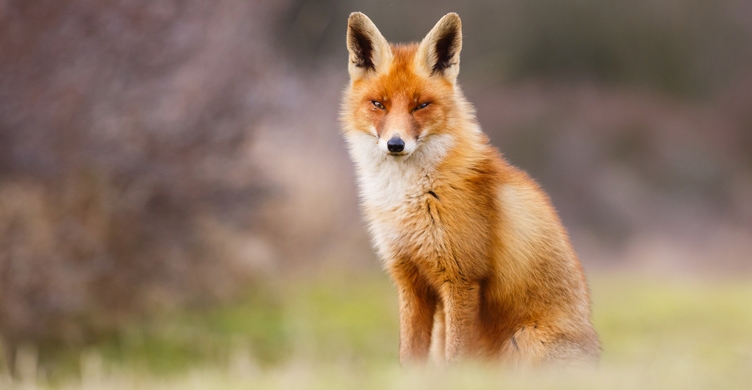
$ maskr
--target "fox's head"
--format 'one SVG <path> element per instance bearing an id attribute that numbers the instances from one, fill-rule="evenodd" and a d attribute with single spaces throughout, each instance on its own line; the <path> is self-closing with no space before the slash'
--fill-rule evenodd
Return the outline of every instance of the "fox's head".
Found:
<path id="1" fill-rule="evenodd" d="M 347 34 L 347 46 L 349 53 L 349 65 L 350 85 L 345 94 L 342 117 L 346 134 L 352 143 L 354 137 L 361 142 L 372 142 L 375 150 L 380 152 L 384 158 L 407 158 L 435 135 L 444 134 L 452 128 L 451 124 L 472 111 L 456 85 L 462 43 L 461 22 L 457 14 L 451 13 L 444 16 L 420 43 L 401 45 L 390 45 L 370 19 L 362 13 L 356 12 L 349 16 Z"/>

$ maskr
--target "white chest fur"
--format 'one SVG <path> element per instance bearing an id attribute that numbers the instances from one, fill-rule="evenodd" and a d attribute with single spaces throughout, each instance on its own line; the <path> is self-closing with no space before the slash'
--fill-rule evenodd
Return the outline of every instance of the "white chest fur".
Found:
<path id="1" fill-rule="evenodd" d="M 439 179 L 435 169 L 446 156 L 453 144 L 453 138 L 448 135 L 431 135 L 422 140 L 414 153 L 406 157 L 394 157 L 386 154 L 378 148 L 376 137 L 362 133 L 348 135 L 347 139 L 350 147 L 350 153 L 356 165 L 361 198 L 375 246 L 381 257 L 386 260 L 390 257 L 388 252 L 391 247 L 390 243 L 399 242 L 405 233 L 402 228 L 406 218 L 412 218 L 422 206 L 421 202 L 429 191 L 436 185 L 435 181 Z"/>
<path id="2" fill-rule="evenodd" d="M 385 154 L 378 147 L 376 137 L 363 133 L 347 135 L 351 155 L 356 165 L 361 196 L 365 206 L 387 210 L 407 205 L 417 197 L 421 196 L 430 190 L 436 177 L 435 171 L 437 166 L 446 156 L 453 143 L 451 136 L 447 135 L 431 135 L 421 140 L 415 152 L 406 157 L 396 157 Z"/>

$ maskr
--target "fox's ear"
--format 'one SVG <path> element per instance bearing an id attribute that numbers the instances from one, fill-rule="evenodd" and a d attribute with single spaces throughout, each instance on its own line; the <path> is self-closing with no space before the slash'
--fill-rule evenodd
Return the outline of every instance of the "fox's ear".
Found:
<path id="1" fill-rule="evenodd" d="M 462 45 L 461 21 L 459 17 L 456 13 L 450 13 L 442 17 L 420 44 L 417 54 L 417 60 L 419 64 L 432 75 L 438 75 L 443 77 L 453 83 L 455 82 L 459 72 L 460 53 Z"/>
<path id="2" fill-rule="evenodd" d="M 354 81 L 358 79 L 366 77 L 385 70 L 392 58 L 391 50 L 387 41 L 382 35 L 372 21 L 365 14 L 358 12 L 353 12 L 348 19 L 347 42 L 350 63 L 348 67 L 351 79 Z"/>

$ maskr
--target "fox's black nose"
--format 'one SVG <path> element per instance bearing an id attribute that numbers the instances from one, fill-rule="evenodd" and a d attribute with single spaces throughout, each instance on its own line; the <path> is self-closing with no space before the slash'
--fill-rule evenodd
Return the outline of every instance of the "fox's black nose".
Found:
<path id="1" fill-rule="evenodd" d="M 395 136 L 388 140 L 387 143 L 388 150 L 391 152 L 396 153 L 403 151 L 405 144 L 403 140 L 397 136 L 395 134 Z"/>

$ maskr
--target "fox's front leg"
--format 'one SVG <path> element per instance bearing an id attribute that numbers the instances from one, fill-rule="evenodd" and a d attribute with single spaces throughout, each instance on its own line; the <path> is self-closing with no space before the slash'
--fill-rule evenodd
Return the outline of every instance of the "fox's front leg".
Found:
<path id="1" fill-rule="evenodd" d="M 480 284 L 474 283 L 446 283 L 442 291 L 445 316 L 445 330 L 446 334 L 445 351 L 445 358 L 447 363 L 455 362 L 469 355 L 477 336 L 477 327 L 480 320 Z"/>
<path id="2" fill-rule="evenodd" d="M 400 335 L 400 346 L 399 351 L 400 363 L 404 365 L 414 362 L 423 362 L 427 360 L 429 353 L 433 323 L 433 318 L 437 300 L 436 294 L 428 286 L 417 271 L 411 267 L 407 266 L 394 274 L 399 293 Z"/>

